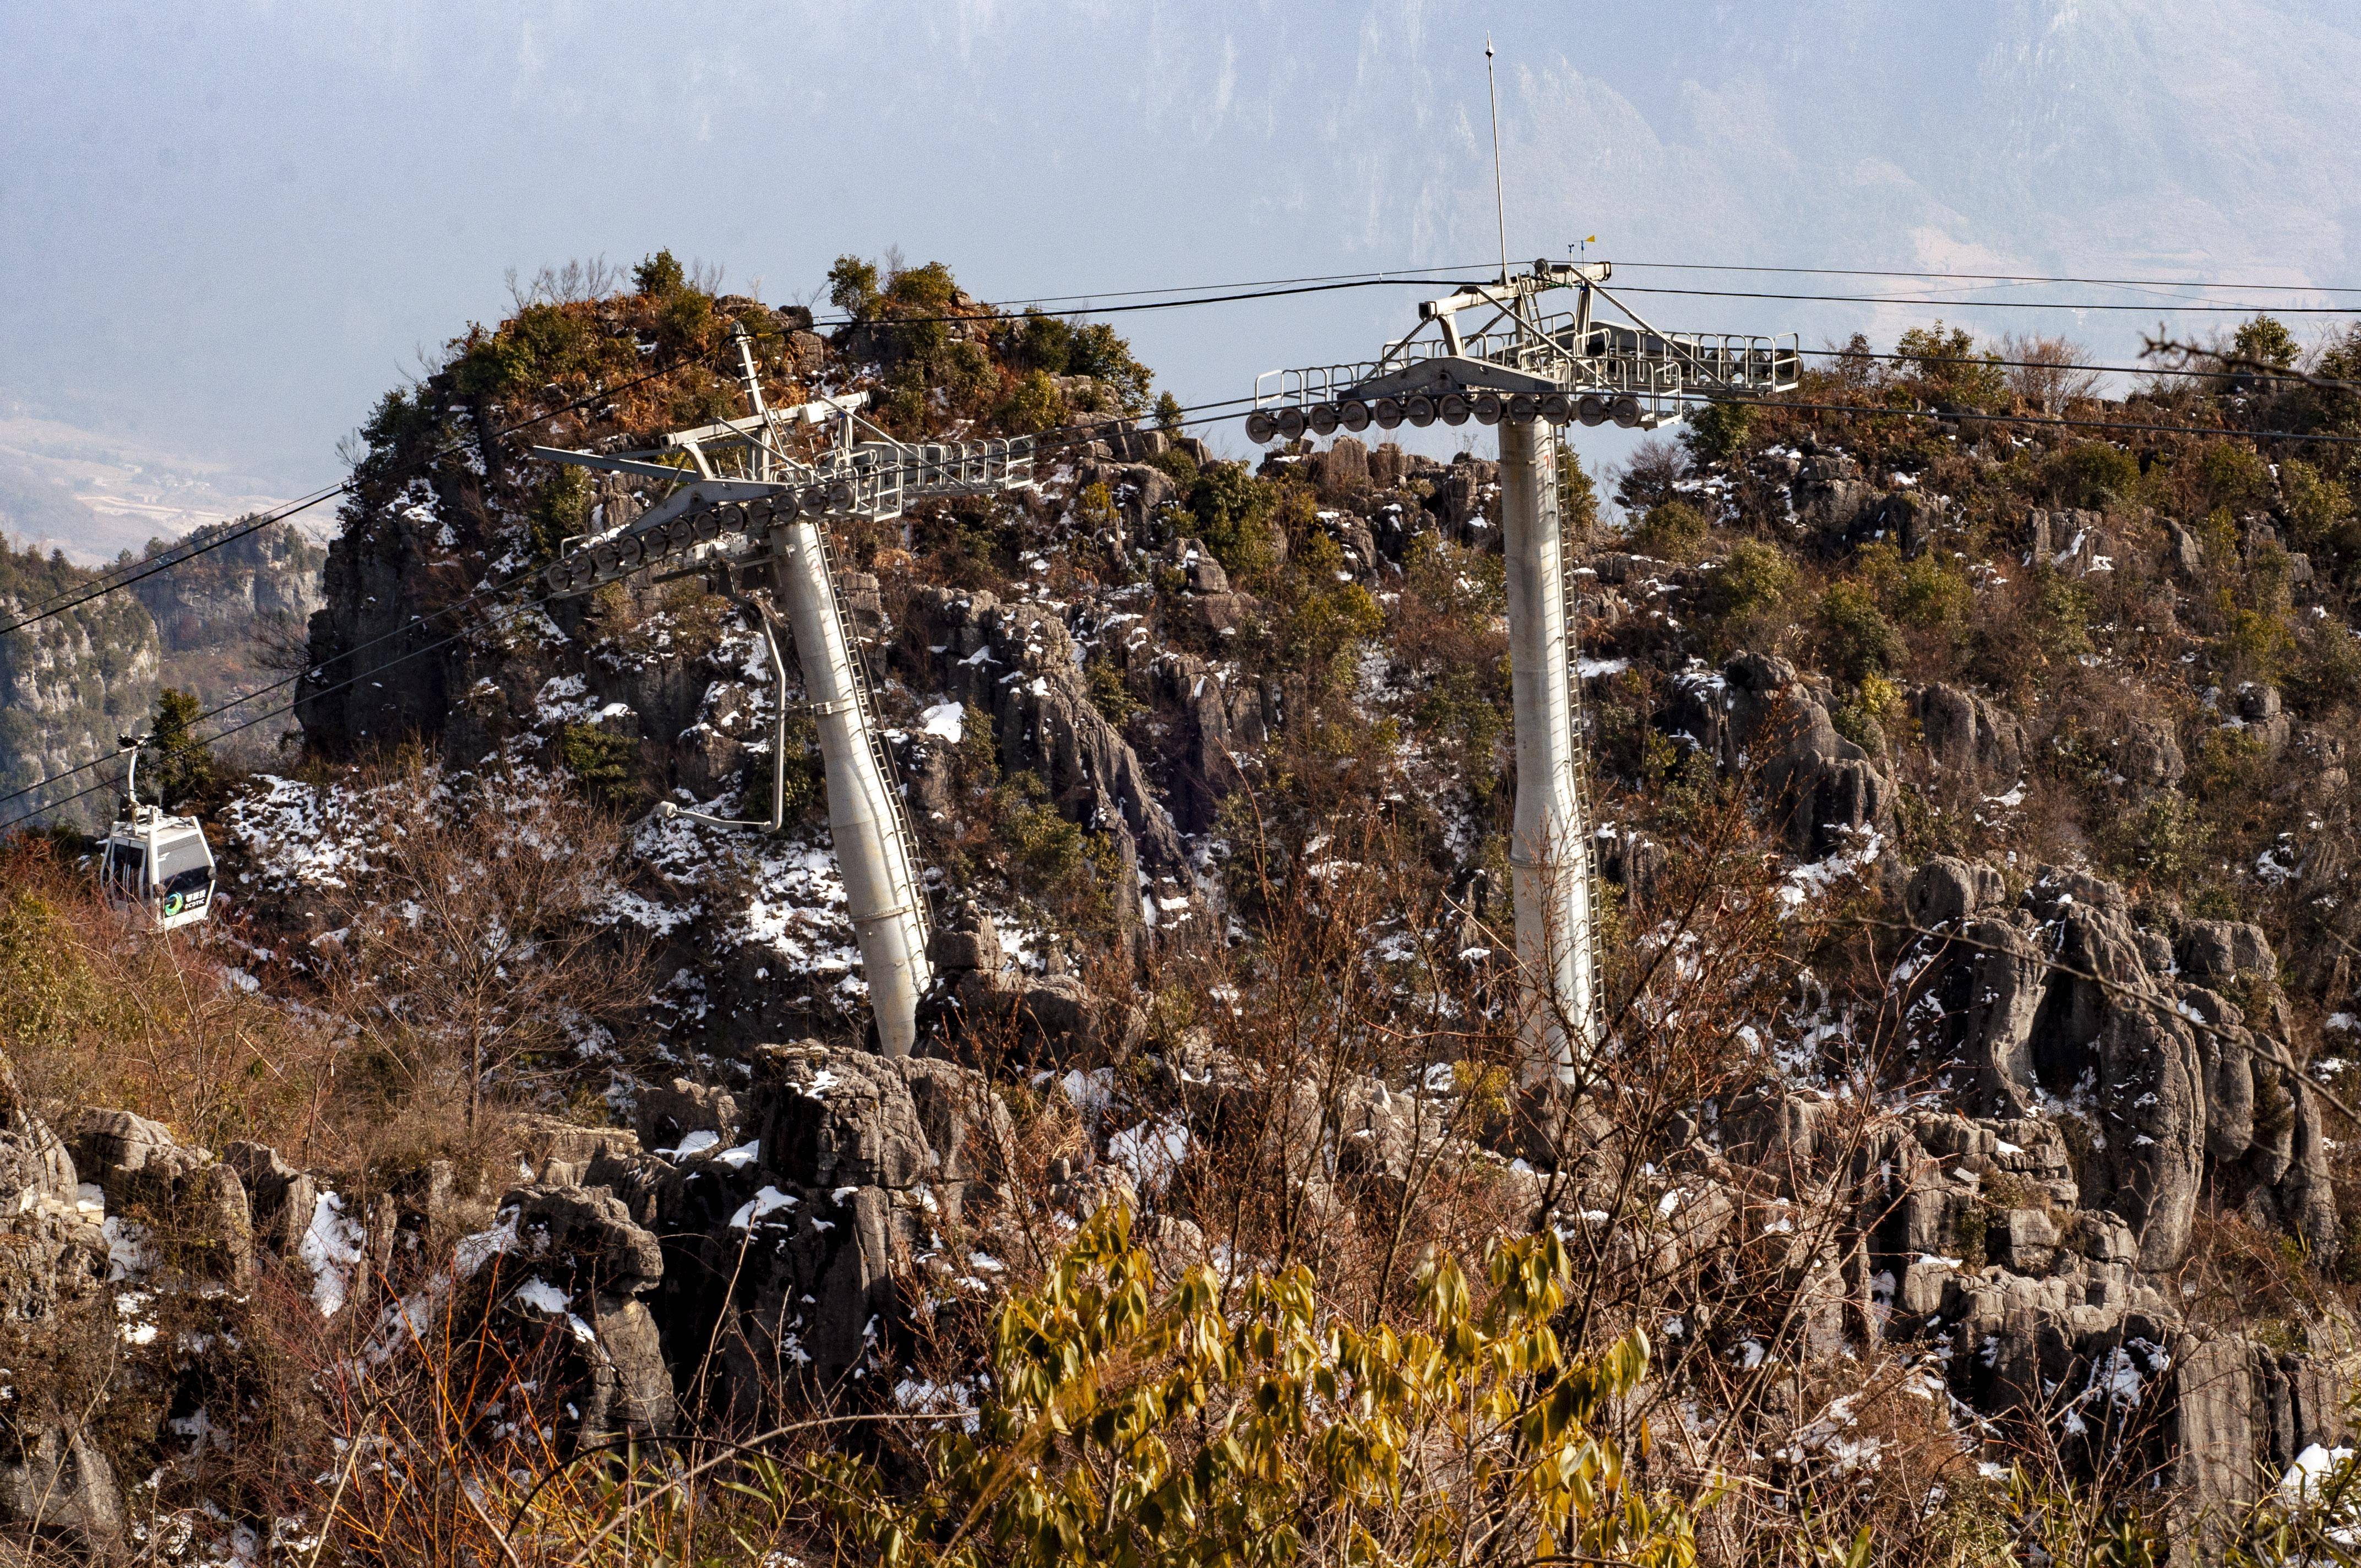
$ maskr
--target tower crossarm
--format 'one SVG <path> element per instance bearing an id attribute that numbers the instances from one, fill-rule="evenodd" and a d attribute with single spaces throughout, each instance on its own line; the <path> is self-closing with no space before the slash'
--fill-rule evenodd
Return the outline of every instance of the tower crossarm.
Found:
<path id="1" fill-rule="evenodd" d="M 1254 439 L 1396 426 L 1477 417 L 1494 423 L 1501 414 L 1487 399 L 1534 398 L 1528 418 L 1650 428 L 1675 422 L 1716 398 L 1759 398 L 1794 389 L 1800 382 L 1801 358 L 1798 336 L 1664 331 L 1642 319 L 1604 287 L 1609 265 L 1543 262 L 1505 285 L 1473 285 L 1421 306 L 1422 326 L 1388 345 L 1377 359 L 1268 372 L 1258 378 L 1247 433 Z M 1569 289 L 1576 294 L 1576 309 L 1542 314 L 1535 304 L 1542 292 Z M 1489 315 L 1478 331 L 1463 333 L 1457 321 L 1469 313 Z M 1595 319 L 1601 302 L 1629 319 L 1610 323 Z"/>
<path id="2" fill-rule="evenodd" d="M 918 500 L 999 493 L 1032 488 L 1033 444 L 1022 439 L 921 444 L 874 439 L 839 445 L 812 461 L 773 457 L 767 479 L 708 477 L 633 455 L 610 455 L 535 447 L 534 455 L 552 461 L 634 476 L 681 480 L 680 488 L 626 525 L 571 541 L 543 575 L 551 592 L 561 597 L 578 595 L 646 569 L 686 561 L 709 547 L 726 548 L 760 540 L 774 526 L 800 521 L 890 520 Z M 761 442 L 762 420 L 705 427 L 694 450 Z"/>

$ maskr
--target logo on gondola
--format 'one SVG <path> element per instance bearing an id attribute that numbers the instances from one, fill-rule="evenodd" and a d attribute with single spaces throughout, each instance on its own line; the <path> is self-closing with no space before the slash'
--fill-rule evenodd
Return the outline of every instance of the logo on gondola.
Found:
<path id="1" fill-rule="evenodd" d="M 181 913 L 184 904 L 184 894 L 178 893 L 173 893 L 166 897 L 161 909 L 166 918 L 175 916 Z"/>

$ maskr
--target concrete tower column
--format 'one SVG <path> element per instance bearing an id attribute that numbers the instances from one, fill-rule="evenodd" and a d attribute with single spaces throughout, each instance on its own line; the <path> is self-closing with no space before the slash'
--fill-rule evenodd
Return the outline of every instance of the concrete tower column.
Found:
<path id="1" fill-rule="evenodd" d="M 917 1002 L 929 981 L 922 894 L 902 810 L 880 761 L 874 729 L 840 608 L 824 544 L 815 524 L 796 521 L 782 530 L 776 583 L 786 610 L 817 727 L 824 769 L 831 833 L 873 1006 L 880 1050 L 889 1057 L 907 1056 L 915 1044 Z"/>
<path id="2" fill-rule="evenodd" d="M 1548 423 L 1503 420 L 1499 426 L 1518 790 L 1510 852 L 1519 959 L 1533 991 L 1524 1037 L 1532 1071 L 1554 1064 L 1562 1074 L 1597 1044 L 1590 832 L 1581 790 L 1571 637 L 1566 617 L 1565 548 L 1558 505 L 1559 438 Z"/>

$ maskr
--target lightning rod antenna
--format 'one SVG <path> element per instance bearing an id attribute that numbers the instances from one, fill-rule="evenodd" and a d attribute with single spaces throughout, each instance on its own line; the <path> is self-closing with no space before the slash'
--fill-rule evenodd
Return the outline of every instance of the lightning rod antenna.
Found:
<path id="1" fill-rule="evenodd" d="M 1488 89 L 1490 102 L 1491 127 L 1496 193 L 1496 208 L 1500 261 L 1500 283 L 1505 289 L 1510 280 L 1505 240 L 1505 208 L 1502 190 L 1496 76 L 1494 66 L 1494 46 L 1488 33 L 1485 51 L 1487 60 Z"/>

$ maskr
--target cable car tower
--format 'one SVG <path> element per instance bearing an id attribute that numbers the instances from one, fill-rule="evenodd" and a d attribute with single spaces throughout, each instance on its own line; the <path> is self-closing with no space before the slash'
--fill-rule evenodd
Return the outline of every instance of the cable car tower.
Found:
<path id="1" fill-rule="evenodd" d="M 846 612 L 826 526 L 837 519 L 892 520 L 915 500 L 1030 489 L 1032 443 L 1025 439 L 930 444 L 902 444 L 857 415 L 867 395 L 857 393 L 783 409 L 767 408 L 743 327 L 736 334 L 751 415 L 666 434 L 650 450 L 609 455 L 534 447 L 545 460 L 676 483 L 680 487 L 634 521 L 572 542 L 544 574 L 553 597 L 573 597 L 654 567 L 658 582 L 697 576 L 756 616 L 777 684 L 771 817 L 767 821 L 723 819 L 663 804 L 661 814 L 709 824 L 776 829 L 782 825 L 785 696 L 781 615 L 798 652 L 824 768 L 829 824 L 884 1054 L 906 1057 L 915 1045 L 917 1001 L 931 978 L 926 952 L 929 918 L 906 806 L 875 711 L 874 690 L 857 634 Z"/>
<path id="2" fill-rule="evenodd" d="M 1257 444 L 1316 433 L 1464 423 L 1470 418 L 1498 427 L 1518 784 L 1510 855 L 1519 963 L 1539 998 L 1523 1025 L 1529 1064 L 1565 1074 L 1600 1038 L 1592 827 L 1585 794 L 1577 621 L 1563 534 L 1560 428 L 1572 422 L 1644 429 L 1675 422 L 1714 397 L 1757 398 L 1795 388 L 1800 375 L 1796 337 L 1661 332 L 1606 291 L 1610 264 L 1541 259 L 1527 272 L 1466 288 L 1420 305 L 1421 323 L 1369 361 L 1270 372 L 1258 378 L 1246 433 Z M 1543 315 L 1540 296 L 1570 288 L 1576 296 L 1572 311 Z M 1628 319 L 1629 325 L 1593 319 L 1602 300 Z M 1461 331 L 1461 314 L 1490 311 L 1473 335 Z"/>

